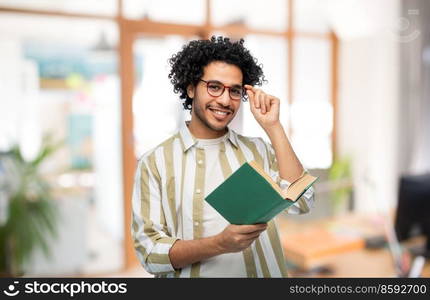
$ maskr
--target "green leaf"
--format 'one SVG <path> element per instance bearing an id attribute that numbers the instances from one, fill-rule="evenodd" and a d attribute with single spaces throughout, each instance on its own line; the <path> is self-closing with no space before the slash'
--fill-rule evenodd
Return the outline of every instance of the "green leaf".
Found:
<path id="1" fill-rule="evenodd" d="M 63 142 L 52 142 L 52 137 L 47 135 L 43 139 L 42 146 L 36 158 L 31 161 L 25 161 L 20 150 L 18 145 L 14 145 L 9 151 L 0 153 L 0 160 L 5 159 L 12 160 L 15 169 L 11 170 L 15 176 L 18 176 L 16 189 L 10 197 L 8 218 L 7 223 L 0 227 L 0 273 L 5 271 L 8 263 L 14 267 L 8 272 L 19 272 L 22 268 L 23 264 L 27 262 L 34 250 L 40 249 L 47 258 L 50 254 L 49 243 L 50 239 L 57 237 L 58 210 L 55 201 L 52 196 L 50 187 L 48 183 L 40 174 L 38 168 L 51 155 L 60 148 Z"/>

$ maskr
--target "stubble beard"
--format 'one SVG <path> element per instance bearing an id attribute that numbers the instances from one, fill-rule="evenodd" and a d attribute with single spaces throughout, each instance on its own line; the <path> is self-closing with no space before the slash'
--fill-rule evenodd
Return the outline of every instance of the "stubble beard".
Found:
<path id="1" fill-rule="evenodd" d="M 193 107 L 195 115 L 203 125 L 207 127 L 208 129 L 213 130 L 218 132 L 222 132 L 226 131 L 228 124 L 232 121 L 234 117 L 229 120 L 228 121 L 225 125 L 221 125 L 221 127 L 217 127 L 213 126 L 205 115 L 206 111 L 207 109 L 208 111 L 208 105 L 206 105 L 203 112 L 200 107 L 200 106 Z"/>
<path id="2" fill-rule="evenodd" d="M 208 128 L 215 131 L 220 132 L 225 131 L 226 128 L 229 123 L 229 122 L 224 125 L 226 126 L 218 127 L 214 127 L 205 116 L 205 112 L 202 112 L 201 109 L 196 109 L 195 112 L 196 117 L 200 120 L 202 124 L 203 124 Z M 207 110 L 207 108 L 204 109 Z"/>

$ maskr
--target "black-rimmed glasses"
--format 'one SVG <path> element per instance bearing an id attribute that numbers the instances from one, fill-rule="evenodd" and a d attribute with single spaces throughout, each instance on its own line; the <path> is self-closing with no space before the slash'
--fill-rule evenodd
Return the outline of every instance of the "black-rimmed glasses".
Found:
<path id="1" fill-rule="evenodd" d="M 230 86 L 225 86 L 225 85 L 218 81 L 212 80 L 208 81 L 201 79 L 199 80 L 205 83 L 206 83 L 207 89 L 208 94 L 214 97 L 220 97 L 224 92 L 226 88 L 229 90 L 229 94 L 231 99 L 235 100 L 239 100 L 246 97 L 246 95 L 245 91 L 243 87 L 238 85 L 229 87 Z"/>

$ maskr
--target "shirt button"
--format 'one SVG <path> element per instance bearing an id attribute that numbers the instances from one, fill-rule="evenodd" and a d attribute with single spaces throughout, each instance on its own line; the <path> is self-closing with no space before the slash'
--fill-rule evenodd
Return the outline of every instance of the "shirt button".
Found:
<path id="1" fill-rule="evenodd" d="M 199 190 L 198 188 L 196 191 L 197 194 L 200 194 L 201 192 L 200 188 Z"/>
<path id="2" fill-rule="evenodd" d="M 194 225 L 197 226 L 199 225 L 199 222 L 195 221 L 197 222 L 194 222 Z"/>
<path id="3" fill-rule="evenodd" d="M 204 163 L 203 162 L 202 160 L 198 160 L 198 164 L 200 165 Z"/>

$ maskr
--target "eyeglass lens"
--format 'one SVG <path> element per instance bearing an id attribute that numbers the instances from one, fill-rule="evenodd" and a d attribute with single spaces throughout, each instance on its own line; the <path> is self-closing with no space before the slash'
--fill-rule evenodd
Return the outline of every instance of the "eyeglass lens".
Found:
<path id="1" fill-rule="evenodd" d="M 214 81 L 208 81 L 207 84 L 208 93 L 213 96 L 216 97 L 221 96 L 226 88 L 229 89 L 229 93 L 231 98 L 234 99 L 241 99 L 244 93 L 242 87 L 236 87 L 238 86 L 230 87 L 225 87 L 222 83 Z"/>

